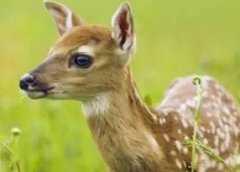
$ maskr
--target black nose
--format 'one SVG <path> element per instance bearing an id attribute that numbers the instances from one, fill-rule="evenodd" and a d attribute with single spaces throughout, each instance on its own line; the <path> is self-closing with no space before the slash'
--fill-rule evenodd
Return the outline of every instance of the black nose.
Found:
<path id="1" fill-rule="evenodd" d="M 19 86 L 21 89 L 26 91 L 29 90 L 30 86 L 34 86 L 35 80 L 33 76 L 29 74 L 25 75 L 20 81 Z"/>

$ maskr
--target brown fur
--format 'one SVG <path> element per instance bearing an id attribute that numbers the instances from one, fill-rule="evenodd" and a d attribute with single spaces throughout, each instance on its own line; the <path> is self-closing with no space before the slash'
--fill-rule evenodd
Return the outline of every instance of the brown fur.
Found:
<path id="1" fill-rule="evenodd" d="M 130 43 L 127 47 L 127 51 L 124 50 L 122 45 L 119 47 L 117 39 L 112 37 L 112 30 L 101 26 L 83 25 L 73 27 L 70 31 L 65 33 L 57 42 L 49 53 L 48 57 L 43 63 L 30 73 L 41 83 L 54 88 L 44 96 L 48 98 L 61 99 L 73 99 L 82 101 L 86 110 L 88 123 L 94 138 L 104 159 L 112 172 L 184 172 L 189 169 L 191 161 L 191 149 L 184 144 L 185 141 L 192 137 L 194 114 L 196 107 L 196 88 L 192 83 L 193 77 L 188 77 L 177 80 L 170 88 L 159 108 L 153 109 L 146 106 L 140 97 L 128 66 L 129 57 L 134 45 L 134 35 L 127 35 Z M 203 77 L 203 101 L 200 109 L 202 120 L 198 133 L 199 137 L 211 147 L 227 161 L 225 165 L 217 163 L 201 152 L 197 168 L 199 172 L 222 172 L 228 170 L 230 166 L 235 166 L 230 161 L 233 156 L 239 153 L 240 133 L 238 125 L 240 121 L 240 113 L 232 97 L 215 81 L 208 77 Z M 77 51 L 81 46 L 87 46 L 91 48 L 93 52 L 93 65 L 87 69 L 81 69 L 71 65 L 71 55 Z M 131 16 L 129 7 L 125 4 L 122 8 Z M 125 44 L 126 38 L 119 43 Z M 128 30 L 124 30 L 126 34 L 131 34 Z M 132 23 L 127 23 L 130 28 Z M 120 36 L 118 32 L 114 35 Z"/>
<path id="2" fill-rule="evenodd" d="M 143 172 L 171 171 L 172 169 L 171 165 L 167 163 L 162 151 L 161 146 L 153 147 L 149 141 L 146 135 L 152 135 L 153 118 L 149 110 L 137 97 L 135 87 L 134 87 L 130 78 L 130 73 L 126 70 L 124 81 L 124 85 L 111 93 L 111 106 L 108 112 L 99 116 L 93 116 L 88 119 L 89 125 L 93 135 L 105 160 L 109 164 L 111 171 L 118 172 L 126 171 L 137 172 Z"/>
<path id="3" fill-rule="evenodd" d="M 73 47 L 82 45 L 87 44 L 90 40 L 103 43 L 107 43 L 110 47 L 112 43 L 113 45 L 114 43 L 114 42 L 111 36 L 111 32 L 110 32 L 109 28 L 105 28 L 101 26 L 95 25 L 82 25 L 84 26 L 80 26 L 76 27 L 70 32 L 61 37 L 56 46 L 59 48 L 64 47 Z"/>

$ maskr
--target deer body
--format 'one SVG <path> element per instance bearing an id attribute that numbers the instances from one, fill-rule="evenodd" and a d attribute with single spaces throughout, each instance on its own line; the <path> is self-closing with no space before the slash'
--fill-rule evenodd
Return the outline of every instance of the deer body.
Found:
<path id="1" fill-rule="evenodd" d="M 183 143 L 193 136 L 193 127 L 194 113 L 196 109 L 196 87 L 192 84 L 193 77 L 182 78 L 173 83 L 161 104 L 155 109 L 146 106 L 139 95 L 128 65 L 135 46 L 135 37 L 132 13 L 128 4 L 123 4 L 114 15 L 111 29 L 99 26 L 86 25 L 70 10 L 63 5 L 53 2 L 45 1 L 47 8 L 53 16 L 58 28 L 61 37 L 50 51 L 46 60 L 32 72 L 21 79 L 20 86 L 31 98 L 71 99 L 80 100 L 83 104 L 86 113 L 86 117 L 93 136 L 104 159 L 112 172 L 184 172 L 190 169 L 191 157 L 191 149 Z M 197 169 L 200 172 L 223 172 L 239 164 L 237 155 L 239 154 L 239 130 L 240 114 L 232 97 L 215 80 L 205 76 L 203 80 L 203 100 L 200 110 L 202 118 L 197 134 L 204 142 L 215 150 L 225 161 L 224 165 L 217 162 L 200 152 Z"/>
<path id="2" fill-rule="evenodd" d="M 106 95 L 110 105 L 102 114 L 97 109 L 89 111 L 93 114 L 88 114 L 88 122 L 96 142 L 103 155 L 113 171 L 147 171 L 151 172 L 180 171 L 185 171 L 189 168 L 191 160 L 191 150 L 183 143 L 192 137 L 194 114 L 196 106 L 196 89 L 192 82 L 193 77 L 186 77 L 178 80 L 173 84 L 167 93 L 165 98 L 159 107 L 154 110 L 145 106 L 138 95 L 135 86 L 129 77 L 127 81 L 127 89 L 122 92 L 119 90 L 111 95 Z M 202 121 L 198 133 L 203 142 L 216 150 L 214 151 L 226 160 L 226 165 L 216 162 L 204 154 L 200 154 L 200 159 L 198 169 L 201 172 L 216 172 L 227 171 L 230 169 L 225 165 L 234 166 L 240 162 L 234 157 L 239 151 L 239 129 L 238 125 L 240 121 L 239 112 L 235 105 L 232 97 L 225 91 L 223 87 L 210 77 L 206 76 L 203 79 L 203 102 L 201 108 Z M 102 105 L 103 96 L 98 103 Z M 97 106 L 90 106 L 94 108 Z"/>

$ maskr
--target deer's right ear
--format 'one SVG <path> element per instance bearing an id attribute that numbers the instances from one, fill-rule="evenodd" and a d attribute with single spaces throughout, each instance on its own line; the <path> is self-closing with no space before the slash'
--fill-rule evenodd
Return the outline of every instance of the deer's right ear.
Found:
<path id="1" fill-rule="evenodd" d="M 64 35 L 63 34 L 71 29 L 75 26 L 79 26 L 83 24 L 79 17 L 72 12 L 69 8 L 62 4 L 47 0 L 45 0 L 44 3 L 45 6 L 52 16 L 57 26 L 58 32 L 59 30 L 60 35 Z"/>

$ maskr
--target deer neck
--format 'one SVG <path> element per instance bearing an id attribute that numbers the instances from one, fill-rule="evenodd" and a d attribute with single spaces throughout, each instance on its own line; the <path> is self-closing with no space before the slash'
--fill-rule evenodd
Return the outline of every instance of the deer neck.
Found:
<path id="1" fill-rule="evenodd" d="M 134 82 L 132 79 L 130 72 L 126 72 L 126 77 L 121 87 L 116 90 L 99 95 L 92 100 L 84 103 L 85 108 L 89 125 L 94 138 L 105 160 L 113 171 L 156 171 L 156 167 L 159 163 L 162 157 L 162 153 L 161 148 L 158 144 L 152 131 L 154 116 L 138 95 Z"/>

